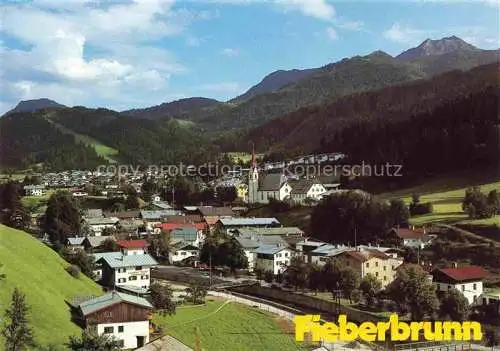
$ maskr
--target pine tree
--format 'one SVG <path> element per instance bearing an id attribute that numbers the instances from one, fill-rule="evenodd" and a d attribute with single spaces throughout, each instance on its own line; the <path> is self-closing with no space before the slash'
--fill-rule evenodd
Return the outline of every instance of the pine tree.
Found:
<path id="1" fill-rule="evenodd" d="M 10 308 L 6 309 L 5 314 L 6 324 L 2 331 L 2 334 L 5 339 L 5 347 L 6 351 L 18 351 L 25 350 L 35 345 L 32 328 L 29 326 L 28 317 L 29 307 L 26 302 L 24 294 L 16 288 L 15 289 L 12 295 L 12 300 Z"/>

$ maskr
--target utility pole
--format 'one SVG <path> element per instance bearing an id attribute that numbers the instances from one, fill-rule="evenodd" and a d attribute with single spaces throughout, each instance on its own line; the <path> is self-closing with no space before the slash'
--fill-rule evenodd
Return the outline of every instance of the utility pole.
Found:
<path id="1" fill-rule="evenodd" d="M 212 284 L 212 255 L 211 246 L 209 246 L 209 288 L 211 288 Z"/>
<path id="2" fill-rule="evenodd" d="M 357 247 L 357 228 L 355 224 L 354 226 L 354 245 L 356 249 Z"/>
<path id="3" fill-rule="evenodd" d="M 175 187 L 172 183 L 172 207 L 176 208 L 175 207 Z"/>

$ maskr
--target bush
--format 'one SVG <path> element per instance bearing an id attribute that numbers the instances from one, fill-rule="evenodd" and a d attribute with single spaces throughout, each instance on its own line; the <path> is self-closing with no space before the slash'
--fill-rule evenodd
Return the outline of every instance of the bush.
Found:
<path id="1" fill-rule="evenodd" d="M 79 267 L 75 265 L 71 265 L 67 267 L 66 270 L 71 276 L 75 278 L 79 278 L 81 271 Z"/>
<path id="2" fill-rule="evenodd" d="M 431 203 L 412 203 L 409 208 L 411 216 L 433 213 L 433 204 Z"/>
<path id="3" fill-rule="evenodd" d="M 353 291 L 351 295 L 351 298 L 354 303 L 359 303 L 361 301 L 362 295 L 362 294 L 361 290 L 357 289 L 353 290 Z"/>

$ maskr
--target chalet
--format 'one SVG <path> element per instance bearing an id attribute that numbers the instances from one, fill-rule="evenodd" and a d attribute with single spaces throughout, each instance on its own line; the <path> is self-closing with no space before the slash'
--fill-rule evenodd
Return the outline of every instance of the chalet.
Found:
<path id="1" fill-rule="evenodd" d="M 259 269 L 265 271 L 271 271 L 275 275 L 282 273 L 290 263 L 291 258 L 295 255 L 294 251 L 288 247 L 281 244 L 277 244 L 273 245 L 262 245 L 252 251 L 255 255 L 255 269 Z"/>
<path id="2" fill-rule="evenodd" d="M 216 226 L 217 229 L 231 234 L 237 229 L 245 227 L 259 227 L 263 228 L 268 227 L 276 227 L 280 226 L 279 221 L 275 218 L 222 218 L 217 221 Z"/>
<path id="3" fill-rule="evenodd" d="M 140 255 L 147 254 L 147 249 L 148 245 L 147 241 L 143 240 L 118 240 L 117 243 L 121 250 L 121 253 L 126 256 L 129 255 Z"/>
<path id="4" fill-rule="evenodd" d="M 45 189 L 46 189 L 45 185 L 25 185 L 23 188 L 24 192 L 26 196 L 43 196 L 45 193 Z"/>
<path id="5" fill-rule="evenodd" d="M 85 237 L 68 237 L 65 242 L 65 246 L 71 251 L 84 250 L 85 248 L 85 246 L 83 244 Z"/>
<path id="6" fill-rule="evenodd" d="M 256 257 L 255 250 L 263 245 L 279 245 L 283 247 L 287 246 L 286 242 L 281 236 L 273 235 L 261 236 L 253 235 L 251 236 L 239 236 L 234 238 L 242 248 L 247 258 L 249 271 L 253 271 L 255 267 L 255 261 Z"/>
<path id="7" fill-rule="evenodd" d="M 198 207 L 198 211 L 208 225 L 213 225 L 221 218 L 229 218 L 234 217 L 234 213 L 231 208 L 227 207 L 219 207 L 203 206 Z"/>
<path id="8" fill-rule="evenodd" d="M 114 236 L 89 236 L 84 239 L 82 243 L 86 251 L 93 252 L 97 251 L 101 248 L 103 243 L 107 240 L 115 240 Z"/>
<path id="9" fill-rule="evenodd" d="M 113 291 L 100 297 L 94 298 L 78 305 L 77 309 L 78 319 L 87 331 L 101 335 L 106 335 L 116 338 L 124 349 L 134 349 L 142 346 L 149 342 L 150 324 L 150 320 L 152 315 L 153 307 L 146 299 L 139 297 L 119 292 Z"/>
<path id="10" fill-rule="evenodd" d="M 200 248 L 204 241 L 204 237 L 203 232 L 199 231 L 196 227 L 192 226 L 181 226 L 183 227 L 178 227 L 170 231 L 171 237 L 172 242 L 183 242 Z"/>
<path id="11" fill-rule="evenodd" d="M 96 263 L 102 266 L 102 276 L 101 283 L 107 286 L 114 287 L 118 285 L 131 285 L 140 287 L 146 289 L 150 287 L 150 269 L 158 264 L 154 258 L 148 254 L 134 255 L 125 255 L 120 252 L 110 252 L 99 254 Z"/>
<path id="12" fill-rule="evenodd" d="M 103 231 L 107 228 L 116 229 L 119 222 L 119 219 L 115 217 L 104 217 L 100 218 L 96 217 L 94 218 L 88 218 L 84 219 L 84 221 L 88 227 L 89 227 L 92 232 L 94 236 L 101 236 Z"/>
<path id="13" fill-rule="evenodd" d="M 368 274 L 375 276 L 381 283 L 383 288 L 390 284 L 396 277 L 397 269 L 403 263 L 403 259 L 398 257 L 396 254 L 385 253 L 375 248 L 364 249 L 358 248 L 344 251 L 335 256 L 335 259 L 343 265 L 352 268 L 360 274 L 361 278 L 363 278 Z"/>
<path id="14" fill-rule="evenodd" d="M 396 236 L 401 245 L 408 248 L 418 248 L 422 249 L 431 243 L 435 236 L 428 234 L 426 228 L 420 228 L 416 229 L 413 227 L 409 228 L 395 228 L 391 229 L 392 233 Z"/>
<path id="15" fill-rule="evenodd" d="M 468 300 L 469 304 L 473 304 L 483 292 L 483 279 L 489 276 L 489 273 L 480 266 L 473 266 L 459 267 L 455 264 L 453 268 L 446 268 L 436 269 L 432 271 L 433 281 L 437 288 L 438 292 L 445 292 L 454 288 L 461 292 Z"/>
<path id="16" fill-rule="evenodd" d="M 199 257 L 199 253 L 200 251 L 199 247 L 183 242 L 179 242 L 173 246 L 172 250 L 171 263 L 177 263 L 191 257 Z"/>
<path id="17" fill-rule="evenodd" d="M 322 196 L 326 191 L 322 184 L 316 179 L 301 179 L 296 181 L 290 181 L 290 185 L 292 189 L 290 193 L 290 199 L 294 202 L 299 204 L 303 204 L 307 203 L 307 199 L 310 199 L 314 201 L 318 201 L 321 200 Z"/>

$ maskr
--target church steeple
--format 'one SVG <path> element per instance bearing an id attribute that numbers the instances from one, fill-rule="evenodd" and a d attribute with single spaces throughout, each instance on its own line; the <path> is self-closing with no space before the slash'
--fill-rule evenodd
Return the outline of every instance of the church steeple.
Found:
<path id="1" fill-rule="evenodd" d="M 252 170 L 256 168 L 257 168 L 257 164 L 255 154 L 254 143 L 252 143 L 252 153 L 251 164 L 251 168 Z"/>
<path id="2" fill-rule="evenodd" d="M 254 144 L 252 142 L 252 154 L 251 165 L 248 176 L 248 202 L 250 203 L 254 203 L 258 202 L 258 187 L 259 179 L 257 163 L 256 159 L 255 154 Z"/>

